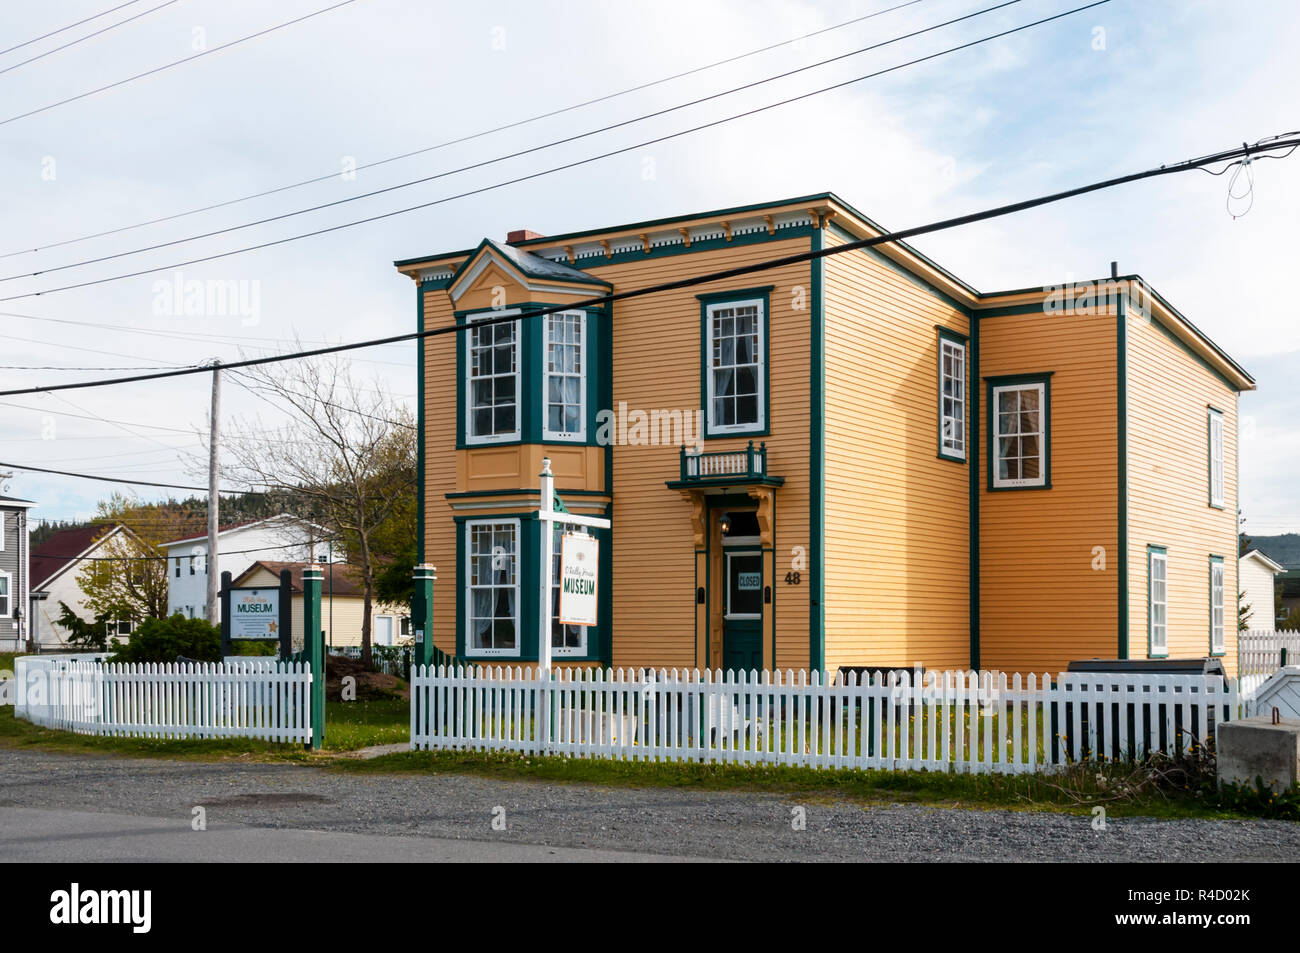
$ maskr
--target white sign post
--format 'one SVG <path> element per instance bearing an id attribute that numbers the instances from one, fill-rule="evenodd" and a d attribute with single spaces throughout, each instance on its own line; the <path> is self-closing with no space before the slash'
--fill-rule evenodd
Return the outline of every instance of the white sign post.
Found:
<path id="1" fill-rule="evenodd" d="M 543 469 L 540 475 L 540 496 L 538 518 L 541 525 L 541 582 L 539 598 L 539 632 L 538 661 L 539 675 L 543 679 L 539 737 L 543 750 L 549 743 L 550 701 L 549 690 L 552 662 L 551 629 L 551 607 L 553 576 L 553 526 L 557 523 L 566 525 L 608 529 L 612 522 L 604 518 L 564 513 L 555 510 L 554 477 L 551 470 L 550 457 L 543 460 Z M 594 607 L 591 624 L 595 623 Z"/>

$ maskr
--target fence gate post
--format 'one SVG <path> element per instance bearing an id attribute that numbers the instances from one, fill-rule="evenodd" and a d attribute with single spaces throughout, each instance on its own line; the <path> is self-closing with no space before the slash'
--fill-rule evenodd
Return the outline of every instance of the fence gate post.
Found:
<path id="1" fill-rule="evenodd" d="M 421 733 L 429 731 L 433 722 L 422 704 L 422 692 L 413 687 L 414 675 L 422 665 L 428 673 L 434 661 L 433 620 L 433 597 L 436 568 L 429 564 L 417 564 L 413 571 L 413 589 L 410 609 L 412 633 L 415 641 L 412 662 L 412 671 L 407 673 L 411 685 L 410 696 L 412 723 Z M 436 692 L 430 691 L 428 695 L 433 696 Z"/>
<path id="2" fill-rule="evenodd" d="M 231 654 L 230 617 L 230 591 L 232 584 L 232 576 L 230 572 L 222 572 L 220 576 L 220 590 L 219 594 L 220 608 L 220 633 L 221 651 L 223 659 Z"/>
<path id="3" fill-rule="evenodd" d="M 281 661 L 289 661 L 293 653 L 292 642 L 292 570 L 286 569 L 280 573 L 278 626 L 279 642 L 279 657 Z"/>
<path id="4" fill-rule="evenodd" d="M 434 584 L 436 580 L 436 568 L 429 564 L 418 564 L 413 569 L 413 593 L 410 607 L 412 632 L 415 641 L 413 665 L 428 666 L 433 664 L 434 653 L 433 630 L 433 606 Z"/>
<path id="5" fill-rule="evenodd" d="M 325 709 L 325 684 L 324 636 L 321 626 L 320 596 L 323 575 L 321 569 L 305 568 L 302 572 L 304 653 L 310 665 L 312 676 L 310 692 L 310 712 L 312 733 L 310 747 L 314 750 L 319 750 L 322 744 Z"/>

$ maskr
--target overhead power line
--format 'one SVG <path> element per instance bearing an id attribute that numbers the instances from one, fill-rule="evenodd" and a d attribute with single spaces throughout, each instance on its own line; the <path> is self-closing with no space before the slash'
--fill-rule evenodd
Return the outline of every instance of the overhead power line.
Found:
<path id="1" fill-rule="evenodd" d="M 485 193 L 511 185 L 529 181 L 687 135 L 848 86 L 1007 36 L 1105 4 L 1110 0 L 1095 0 L 1095 2 L 871 73 L 682 130 L 602 153 L 457 194 L 343 223 L 236 249 L 157 267 L 1 298 L 0 302 L 4 302 L 92 286 L 207 262 L 334 232 Z"/>
<path id="2" fill-rule="evenodd" d="M 1 126 L 128 84 L 142 78 L 152 76 L 181 64 L 193 61 L 302 22 L 354 2 L 356 0 L 340 0 L 340 2 L 220 45 L 106 85 L 0 120 Z"/>
<path id="3" fill-rule="evenodd" d="M 15 45 L 0 51 L 0 56 L 56 35 L 134 4 L 141 0 L 128 0 L 128 1 L 88 17 L 34 38 Z"/>
<path id="4" fill-rule="evenodd" d="M 472 323 L 450 325 L 393 336 L 222 364 L 228 369 L 262 365 L 321 356 L 381 345 L 458 333 L 469 329 L 518 320 L 528 320 L 565 310 L 586 308 L 705 284 L 816 260 L 979 222 L 1059 202 L 1071 198 L 1147 179 L 1193 170 L 1208 165 L 1242 158 L 1269 150 L 1286 149 L 1300 144 L 1300 138 L 1273 139 L 1266 145 L 1245 145 L 1221 152 L 1108 179 L 1050 194 L 822 249 L 764 260 L 746 265 L 620 292 L 613 292 L 562 305 L 550 306 L 526 314 L 487 318 Z M 49 385 L 0 391 L 0 397 L 62 390 L 109 386 L 205 373 L 208 368 L 190 368 L 155 372 L 130 376 Z"/>
<path id="5" fill-rule="evenodd" d="M 167 0 L 163 3 L 144 11 L 78 38 L 7 67 L 0 69 L 0 75 L 41 59 L 81 43 L 96 36 L 100 35 L 178 2 L 180 0 Z"/>
<path id="6" fill-rule="evenodd" d="M 924 0 L 909 0 L 904 3 L 838 23 L 831 26 L 621 90 L 494 127 L 356 166 L 355 171 L 362 171 L 467 142 L 614 99 L 693 75 L 869 20 L 888 13 L 918 4 Z M 339 171 L 333 172 L 189 210 L 27 249 L 0 254 L 0 259 L 47 250 L 174 220 L 338 178 Z"/>
<path id="7" fill-rule="evenodd" d="M 137 480 L 108 476 L 103 476 L 11 463 L 0 462 L 0 467 L 8 467 L 18 470 L 64 476 L 94 481 L 172 489 L 181 489 L 207 493 L 208 487 L 203 487 Z M 238 491 L 222 491 L 230 493 Z"/>
<path id="8" fill-rule="evenodd" d="M 994 5 L 926 27 L 893 37 L 861 48 L 668 107 L 488 159 L 340 199 L 198 234 L 52 267 L 0 277 L 1 282 L 30 278 L 116 260 L 236 232 L 356 202 L 490 166 L 568 144 L 755 88 L 845 59 L 886 47 L 961 22 L 1017 4 L 1023 0 L 1003 0 Z M 747 115 L 773 107 L 769 106 L 740 115 Z M 1093 6 L 1110 0 L 1098 0 Z M 868 77 L 859 77 L 852 82 L 860 81 Z M 640 148 L 645 143 L 628 148 Z"/>

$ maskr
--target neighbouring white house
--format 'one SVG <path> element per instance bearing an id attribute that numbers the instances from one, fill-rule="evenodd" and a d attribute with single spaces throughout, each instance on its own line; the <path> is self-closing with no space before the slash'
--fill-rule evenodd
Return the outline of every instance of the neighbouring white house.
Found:
<path id="1" fill-rule="evenodd" d="M 30 558 L 33 617 L 30 637 L 40 650 L 67 648 L 70 631 L 58 623 L 64 603 L 80 618 L 91 621 L 93 614 L 86 608 L 85 595 L 78 578 L 84 569 L 113 537 L 130 532 L 123 526 L 92 525 L 61 530 L 33 548 Z M 135 626 L 135 620 L 123 619 L 106 621 L 107 637 L 129 635 Z"/>
<path id="2" fill-rule="evenodd" d="M 1276 575 L 1285 571 L 1285 567 L 1271 559 L 1257 548 L 1246 553 L 1239 558 L 1239 586 L 1241 593 L 1240 604 L 1251 608 L 1248 627 L 1254 630 L 1271 630 L 1275 628 Z"/>
<path id="3" fill-rule="evenodd" d="M 364 613 L 364 588 L 360 571 L 355 567 L 338 562 L 329 566 L 314 566 L 310 563 L 265 560 L 253 563 L 231 581 L 237 587 L 271 588 L 278 585 L 281 570 L 291 571 L 292 606 L 291 611 L 295 650 L 302 645 L 303 594 L 302 571 L 309 566 L 323 570 L 321 593 L 321 626 L 328 646 L 360 646 Z M 372 644 L 380 646 L 398 644 L 403 623 L 410 611 L 404 606 L 376 602 L 372 603 L 371 616 Z"/>
<path id="4" fill-rule="evenodd" d="M 218 533 L 218 571 L 241 572 L 252 563 L 262 561 L 313 562 L 342 560 L 341 547 L 331 545 L 329 532 L 323 527 L 290 515 L 280 515 L 260 520 L 243 522 L 220 527 Z M 208 539 L 206 534 L 164 543 L 168 569 L 168 615 L 179 613 L 187 617 L 206 618 L 207 611 Z"/>

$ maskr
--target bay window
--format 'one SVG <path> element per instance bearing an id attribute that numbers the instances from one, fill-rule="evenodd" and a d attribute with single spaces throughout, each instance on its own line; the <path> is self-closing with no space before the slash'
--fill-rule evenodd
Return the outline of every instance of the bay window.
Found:
<path id="1" fill-rule="evenodd" d="M 519 415 L 520 376 L 519 371 L 519 324 L 518 320 L 471 327 L 467 332 L 466 359 L 466 443 L 481 443 L 518 439 L 520 434 Z M 471 316 L 471 322 L 502 317 L 513 312 L 491 311 Z"/>
<path id="2" fill-rule="evenodd" d="M 519 574 L 519 520 L 469 520 L 464 527 L 467 565 L 466 578 L 466 653 L 473 656 L 516 656 L 520 655 Z"/>
<path id="3" fill-rule="evenodd" d="M 544 438 L 550 440 L 581 440 L 585 438 L 585 394 L 586 388 L 585 313 L 576 311 L 555 313 L 545 316 L 546 328 Z"/>

